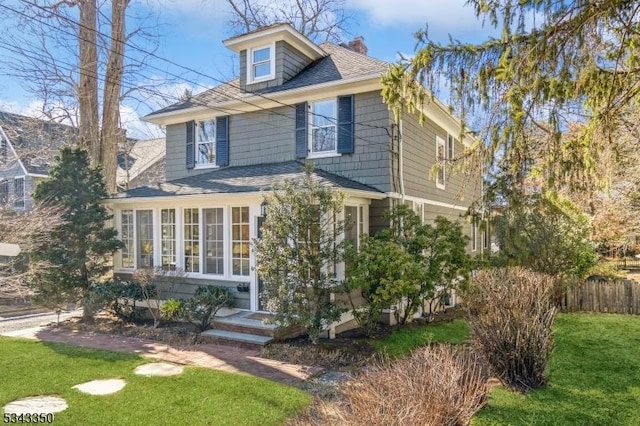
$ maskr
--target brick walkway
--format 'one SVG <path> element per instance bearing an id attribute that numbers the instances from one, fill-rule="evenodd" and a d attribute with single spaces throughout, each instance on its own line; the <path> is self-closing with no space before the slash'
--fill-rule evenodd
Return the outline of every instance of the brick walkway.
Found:
<path id="1" fill-rule="evenodd" d="M 15 337 L 23 337 L 52 342 L 58 342 L 85 347 L 138 354 L 142 356 L 175 363 L 196 366 L 229 372 L 247 374 L 272 380 L 290 385 L 297 386 L 310 377 L 323 372 L 320 368 L 285 363 L 259 357 L 259 351 L 254 349 L 247 349 L 215 344 L 204 344 L 182 347 L 178 347 L 144 339 L 95 333 L 72 331 L 55 328 L 48 328 L 39 327 L 5 334 Z"/>

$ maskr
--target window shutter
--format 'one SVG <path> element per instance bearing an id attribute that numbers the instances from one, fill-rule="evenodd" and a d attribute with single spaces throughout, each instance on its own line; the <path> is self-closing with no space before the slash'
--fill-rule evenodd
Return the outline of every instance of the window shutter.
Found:
<path id="1" fill-rule="evenodd" d="M 344 96 L 338 97 L 338 129 L 337 152 L 348 154 L 354 152 L 354 141 L 355 137 L 354 130 L 354 98 L 352 94 L 348 96 Z"/>
<path id="2" fill-rule="evenodd" d="M 186 123 L 186 165 L 187 169 L 193 169 L 195 166 L 195 121 L 190 121 Z"/>
<path id="3" fill-rule="evenodd" d="M 216 119 L 216 165 L 221 166 L 227 166 L 229 163 L 229 116 L 224 116 Z"/>
<path id="4" fill-rule="evenodd" d="M 308 107 L 306 102 L 295 105 L 295 130 L 296 152 L 296 158 L 306 158 L 308 151 L 308 131 L 307 127 L 308 113 Z"/>

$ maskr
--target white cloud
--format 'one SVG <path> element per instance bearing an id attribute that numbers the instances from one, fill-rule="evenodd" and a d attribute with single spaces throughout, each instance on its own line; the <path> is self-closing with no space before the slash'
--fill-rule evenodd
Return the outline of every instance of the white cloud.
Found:
<path id="1" fill-rule="evenodd" d="M 424 27 L 427 22 L 431 31 L 447 34 L 454 34 L 474 32 L 482 29 L 482 23 L 475 16 L 473 7 L 465 6 L 466 0 L 379 0 L 347 0 L 347 5 L 354 9 L 362 11 L 371 19 L 374 24 L 384 27 L 397 27 L 410 28 L 417 30 Z"/>

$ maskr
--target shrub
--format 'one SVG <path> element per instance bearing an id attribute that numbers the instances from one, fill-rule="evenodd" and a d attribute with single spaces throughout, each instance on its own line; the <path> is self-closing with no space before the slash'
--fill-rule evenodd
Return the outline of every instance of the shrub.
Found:
<path id="1" fill-rule="evenodd" d="M 553 279 L 548 276 L 517 267 L 480 271 L 463 297 L 467 304 L 472 335 L 479 349 L 497 377 L 509 388 L 520 391 L 526 391 L 546 385 L 546 366 L 553 347 L 553 341 L 551 328 L 556 314 L 556 308 L 552 300 L 553 292 Z"/>
<path id="2" fill-rule="evenodd" d="M 144 299 L 144 295 L 141 287 L 138 283 L 130 281 L 110 280 L 102 284 L 98 284 L 91 287 L 92 296 L 89 298 L 97 305 L 99 305 L 123 321 L 130 322 L 134 321 L 138 315 L 136 308 L 136 302 Z"/>
<path id="3" fill-rule="evenodd" d="M 196 291 L 193 297 L 185 301 L 184 308 L 185 314 L 187 319 L 192 322 L 198 327 L 199 331 L 203 331 L 209 328 L 214 317 L 220 309 L 225 306 L 229 306 L 233 300 L 233 296 L 228 288 L 216 286 L 200 286 Z"/>
<path id="4" fill-rule="evenodd" d="M 475 355 L 467 351 L 448 345 L 441 345 L 421 348 L 408 357 L 389 365 L 378 364 L 372 366 L 354 380 L 344 384 L 341 389 L 344 403 L 330 408 L 326 403 L 318 402 L 311 409 L 295 420 L 292 424 L 306 425 L 310 424 L 325 425 L 339 424 L 358 425 L 457 425 L 468 424 L 472 416 L 485 404 L 487 392 L 486 377 Z"/>
<path id="5" fill-rule="evenodd" d="M 184 305 L 183 301 L 175 299 L 167 299 L 160 307 L 160 313 L 162 317 L 168 321 L 175 321 L 184 316 Z"/>
<path id="6" fill-rule="evenodd" d="M 186 275 L 185 271 L 181 268 L 170 270 L 159 267 L 153 268 L 144 268 L 136 270 L 133 276 L 134 280 L 140 285 L 143 296 L 143 299 L 146 303 L 146 307 L 153 320 L 153 327 L 157 328 L 160 324 L 163 317 L 161 311 L 162 301 L 172 295 L 174 286 L 180 282 Z"/>
<path id="7" fill-rule="evenodd" d="M 420 219 L 407 205 L 400 205 L 391 210 L 388 215 L 391 226 L 372 237 L 365 236 L 361 241 L 359 250 L 346 249 L 347 277 L 345 284 L 350 296 L 355 289 L 365 299 L 366 305 L 358 306 L 351 300 L 354 316 L 359 325 L 369 331 L 374 330 L 384 309 L 392 309 L 397 322 L 402 325 L 409 320 L 421 309 L 424 316 L 427 302 L 435 310 L 440 301 L 458 287 L 463 286 L 468 279 L 470 262 L 466 250 L 468 239 L 463 234 L 461 225 L 438 216 L 432 224 L 422 224 Z"/>

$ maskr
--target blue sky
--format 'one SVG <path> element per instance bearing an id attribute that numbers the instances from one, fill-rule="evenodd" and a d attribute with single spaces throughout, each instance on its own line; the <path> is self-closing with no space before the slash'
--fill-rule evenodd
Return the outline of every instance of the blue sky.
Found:
<path id="1" fill-rule="evenodd" d="M 147 0 L 135 3 L 135 13 L 152 16 L 150 23 L 157 23 L 158 47 L 154 57 L 146 58 L 145 62 L 153 67 L 142 72 L 141 83 L 153 84 L 154 90 L 174 96 L 188 88 L 197 93 L 216 84 L 215 79 L 226 80 L 233 78 L 237 72 L 237 64 L 233 59 L 233 53 L 222 45 L 222 41 L 231 35 L 227 22 L 231 14 L 225 0 Z M 475 18 L 472 8 L 464 6 L 465 0 L 345 0 L 354 19 L 343 40 L 348 41 L 357 35 L 363 36 L 371 56 L 393 63 L 398 57 L 398 53 L 410 56 L 414 51 L 416 41 L 412 34 L 428 25 L 431 37 L 436 40 L 447 42 L 449 34 L 462 41 L 478 41 L 496 33 L 485 27 Z M 36 114 L 41 100 L 24 90 L 18 80 L 0 74 L 0 109 L 32 115 Z M 157 108 L 165 106 L 169 101 L 153 97 L 145 103 L 128 101 L 122 108 L 123 123 L 131 136 L 142 137 L 158 135 L 157 129 L 139 122 L 138 118 Z M 192 72 L 158 58 L 164 58 L 197 72 Z M 8 12 L 6 19 L 12 19 Z M 131 49 L 127 54 L 133 56 Z"/>

